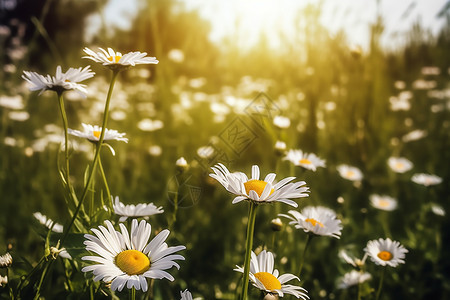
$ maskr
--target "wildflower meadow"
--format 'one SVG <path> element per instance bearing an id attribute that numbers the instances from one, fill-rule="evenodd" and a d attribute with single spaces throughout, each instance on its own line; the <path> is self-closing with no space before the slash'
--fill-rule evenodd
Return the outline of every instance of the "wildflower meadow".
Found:
<path id="1" fill-rule="evenodd" d="M 434 33 L 418 19 L 405 29 L 388 36 L 389 22 L 382 9 L 387 1 L 373 1 L 375 18 L 367 21 L 366 44 L 354 44 L 351 32 L 327 28 L 323 17 L 332 5 L 332 1 L 310 1 L 302 6 L 288 1 L 242 1 L 253 6 L 234 23 L 225 18 L 218 0 L 208 17 L 189 0 L 130 0 L 131 15 L 117 9 L 117 1 L 40 0 L 36 1 L 0 0 L 0 115 L 0 299 L 206 299 L 368 299 L 450 299 L 450 240 L 448 215 L 450 197 L 450 6 L 444 0 L 434 17 L 442 24 Z M 283 28 L 280 15 L 276 39 L 264 31 L 251 34 L 239 27 L 259 15 L 287 4 L 294 18 Z M 215 22 L 237 27 L 219 41 L 212 39 Z M 420 1 L 404 1 L 403 21 L 419 9 Z M 128 26 L 117 25 L 125 15 Z"/>

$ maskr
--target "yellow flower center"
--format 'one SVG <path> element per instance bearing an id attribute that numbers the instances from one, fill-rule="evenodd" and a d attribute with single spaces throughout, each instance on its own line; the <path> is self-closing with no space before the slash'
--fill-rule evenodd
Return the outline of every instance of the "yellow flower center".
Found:
<path id="1" fill-rule="evenodd" d="M 403 163 L 399 162 L 398 161 L 395 165 L 396 169 L 403 169 L 404 165 Z"/>
<path id="2" fill-rule="evenodd" d="M 308 165 L 313 163 L 309 160 L 305 158 L 302 159 L 298 162 L 301 164 L 307 164 Z"/>
<path id="3" fill-rule="evenodd" d="M 385 208 L 388 207 L 390 204 L 390 202 L 386 200 L 382 199 L 380 201 L 379 199 L 378 206 L 381 207 Z"/>
<path id="4" fill-rule="evenodd" d="M 393 256 L 390 252 L 386 251 L 382 251 L 378 253 L 377 256 L 381 259 L 385 261 L 387 261 L 391 260 Z"/>
<path id="5" fill-rule="evenodd" d="M 101 131 L 93 131 L 93 135 L 98 139 L 100 138 Z"/>
<path id="6" fill-rule="evenodd" d="M 347 177 L 349 178 L 354 177 L 355 173 L 356 172 L 351 171 L 347 171 L 346 174 Z"/>
<path id="7" fill-rule="evenodd" d="M 135 250 L 125 250 L 118 254 L 115 259 L 115 263 L 121 270 L 129 275 L 137 275 L 142 274 L 147 271 L 150 267 L 150 261 L 147 255 L 139 251 Z"/>
<path id="8" fill-rule="evenodd" d="M 312 218 L 308 218 L 306 219 L 305 220 L 305 221 L 310 223 L 314 226 L 319 225 L 320 227 L 324 227 L 323 223 L 320 222 Z"/>
<path id="9" fill-rule="evenodd" d="M 260 180 L 250 180 L 244 183 L 244 184 L 247 194 L 252 190 L 256 192 L 260 197 L 262 193 L 267 184 L 267 182 Z M 273 193 L 275 191 L 272 188 L 269 195 Z"/>
<path id="10" fill-rule="evenodd" d="M 109 56 L 108 59 L 110 62 L 113 62 L 114 59 L 114 63 L 118 63 L 121 58 L 121 56 L 116 56 L 112 57 L 114 56 Z"/>
<path id="11" fill-rule="evenodd" d="M 278 289 L 281 289 L 281 284 L 279 280 L 273 275 L 271 273 L 265 272 L 259 272 L 254 274 L 254 276 L 263 284 L 266 289 L 270 291 Z"/>

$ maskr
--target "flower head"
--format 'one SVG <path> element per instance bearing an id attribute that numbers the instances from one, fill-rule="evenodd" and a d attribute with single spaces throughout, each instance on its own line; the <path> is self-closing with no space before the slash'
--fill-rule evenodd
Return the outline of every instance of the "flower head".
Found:
<path id="1" fill-rule="evenodd" d="M 317 235 L 334 237 L 338 239 L 340 238 L 342 227 L 341 221 L 336 217 L 336 213 L 332 210 L 328 208 L 320 206 L 312 207 L 314 206 L 307 206 L 300 212 L 292 210 L 291 209 L 288 213 L 292 215 L 279 214 L 279 216 L 287 217 L 291 220 L 288 224 L 292 224 L 298 229 L 302 229 L 306 232 L 310 232 Z"/>
<path id="2" fill-rule="evenodd" d="M 121 231 L 116 231 L 110 221 L 105 221 L 106 228 L 100 225 L 98 229 L 91 229 L 95 235 L 85 234 L 85 239 L 86 250 L 96 253 L 97 255 L 82 257 L 82 260 L 91 261 L 97 263 L 82 268 L 83 272 L 93 272 L 95 281 L 103 280 L 105 282 L 111 282 L 111 289 L 120 291 L 126 286 L 129 290 L 133 287 L 137 290 L 147 291 L 148 287 L 147 278 L 160 279 L 165 278 L 173 282 L 174 277 L 164 270 L 169 269 L 174 266 L 179 269 L 179 265 L 174 260 L 184 260 L 184 256 L 172 254 L 185 249 L 185 246 L 168 247 L 165 242 L 170 232 L 168 229 L 162 231 L 148 243 L 151 233 L 151 225 L 144 220 L 139 223 L 133 218 L 130 234 L 123 223 L 119 224 Z"/>
<path id="3" fill-rule="evenodd" d="M 193 300 L 193 298 L 190 292 L 187 289 L 181 292 L 180 293 L 181 299 L 179 300 Z"/>
<path id="4" fill-rule="evenodd" d="M 306 183 L 302 181 L 294 183 L 290 182 L 296 178 L 294 177 L 286 177 L 274 185 L 276 174 L 272 173 L 268 174 L 264 180 L 260 180 L 260 171 L 258 166 L 254 165 L 252 168 L 252 176 L 250 179 L 243 172 L 230 173 L 224 165 L 220 163 L 211 168 L 215 173 L 209 175 L 224 186 L 226 190 L 236 195 L 232 203 L 234 204 L 244 200 L 252 201 L 256 203 L 278 202 L 282 202 L 295 207 L 299 206 L 290 198 L 308 197 L 309 187 L 303 187 Z"/>
<path id="5" fill-rule="evenodd" d="M 57 223 L 48 218 L 44 215 L 39 212 L 35 212 L 33 215 L 40 223 L 53 231 L 58 233 L 62 233 L 63 231 L 63 225 Z"/>
<path id="6" fill-rule="evenodd" d="M 357 267 L 360 268 L 365 265 L 365 262 L 367 258 L 367 254 L 366 253 L 362 259 L 350 256 L 345 250 L 340 250 L 338 255 L 347 263 L 353 266 L 353 267 Z"/>
<path id="7" fill-rule="evenodd" d="M 281 129 L 288 128 L 290 125 L 290 119 L 286 117 L 282 116 L 275 116 L 273 120 L 273 124 L 277 127 Z"/>
<path id="8" fill-rule="evenodd" d="M 388 238 L 386 239 L 381 239 L 376 240 L 372 240 L 368 242 L 364 250 L 368 255 L 372 261 L 378 265 L 396 267 L 399 263 L 404 263 L 405 254 L 409 251 L 401 245 L 398 241 L 393 241 Z"/>
<path id="9" fill-rule="evenodd" d="M 289 150 L 285 157 L 284 156 L 283 160 L 288 160 L 296 166 L 300 166 L 306 169 L 313 170 L 311 171 L 316 171 L 317 166 L 318 167 L 325 167 L 325 161 L 316 156 L 315 154 L 311 153 L 309 154 L 305 153 L 301 150 Z"/>
<path id="10" fill-rule="evenodd" d="M 413 166 L 412 162 L 405 158 L 397 157 L 390 157 L 388 160 L 388 164 L 389 166 L 394 172 L 399 173 L 404 173 L 412 169 L 414 167 Z"/>
<path id="11" fill-rule="evenodd" d="M 430 186 L 439 184 L 442 182 L 442 178 L 436 175 L 432 174 L 418 173 L 420 174 L 414 174 L 411 180 L 416 183 L 419 184 L 426 186 Z"/>
<path id="12" fill-rule="evenodd" d="M 142 53 L 138 51 L 134 52 L 130 52 L 123 55 L 119 52 L 116 52 L 112 49 L 108 47 L 107 51 L 102 48 L 99 48 L 100 52 L 96 52 L 86 47 L 83 51 L 88 55 L 83 57 L 84 58 L 90 59 L 112 69 L 122 68 L 126 67 L 133 66 L 140 64 L 157 64 L 159 61 L 154 57 L 146 57 L 147 53 L 145 52 Z"/>
<path id="13" fill-rule="evenodd" d="M 297 276 L 287 273 L 280 276 L 278 270 L 274 268 L 274 258 L 271 252 L 264 250 L 257 256 L 252 250 L 251 257 L 249 278 L 253 285 L 257 288 L 268 293 L 276 294 L 282 298 L 285 294 L 290 294 L 296 297 L 296 298 L 309 299 L 307 292 L 304 288 L 297 286 L 286 284 L 285 283 L 293 279 L 301 280 Z M 237 266 L 234 270 L 242 273 L 244 272 L 244 268 Z"/>
<path id="14" fill-rule="evenodd" d="M 366 281 L 371 279 L 372 277 L 370 273 L 353 270 L 345 274 L 338 281 L 338 288 L 341 289 L 346 289 L 352 286 L 360 284 Z"/>
<path id="15" fill-rule="evenodd" d="M 341 177 L 348 180 L 353 181 L 358 181 L 362 180 L 363 176 L 362 172 L 357 168 L 343 164 L 337 167 L 337 169 Z"/>
<path id="16" fill-rule="evenodd" d="M 139 217 L 144 217 L 144 219 L 148 219 L 149 216 L 163 213 L 164 211 L 161 207 L 157 207 L 152 203 L 143 203 L 135 205 L 131 204 L 132 205 L 126 205 L 119 201 L 119 197 L 115 197 L 115 203 L 113 203 L 113 207 L 115 214 L 121 216 L 118 222 L 122 222 L 126 221 L 128 217 L 136 218 Z"/>
<path id="17" fill-rule="evenodd" d="M 30 90 L 35 91 L 40 90 L 39 95 L 48 90 L 52 90 L 58 92 L 62 92 L 66 90 L 74 90 L 84 97 L 86 97 L 87 91 L 85 88 L 86 86 L 78 83 L 94 76 L 95 73 L 90 70 L 90 66 L 83 68 L 69 68 L 64 74 L 62 71 L 61 66 L 57 66 L 56 72 L 55 76 L 46 75 L 46 76 L 41 75 L 35 72 L 28 71 L 24 71 L 24 75 L 21 77 L 31 84 Z"/>
<path id="18" fill-rule="evenodd" d="M 5 254 L 0 256 L 0 268 L 6 268 L 12 265 L 13 260 L 11 255 L 8 253 Z"/>
<path id="19" fill-rule="evenodd" d="M 7 283 L 8 285 L 8 277 L 6 276 L 1 276 L 0 274 L 0 287 L 5 286 Z"/>
<path id="20" fill-rule="evenodd" d="M 369 196 L 370 202 L 371 205 L 375 208 L 382 210 L 388 211 L 392 211 L 396 209 L 397 207 L 397 200 L 389 196 L 373 194 Z"/>

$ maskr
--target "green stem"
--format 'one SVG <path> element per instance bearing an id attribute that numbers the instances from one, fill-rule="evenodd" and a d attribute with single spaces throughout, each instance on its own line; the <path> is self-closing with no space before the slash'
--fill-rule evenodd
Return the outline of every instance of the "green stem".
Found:
<path id="1" fill-rule="evenodd" d="M 105 175 L 101 160 L 101 157 L 99 157 L 98 162 L 99 169 L 104 183 L 105 191 L 106 189 L 107 203 L 108 203 L 107 205 L 109 208 L 111 212 L 112 210 L 112 200 L 109 187 L 107 182 L 106 175 Z M 102 204 L 103 206 L 103 203 Z"/>
<path id="2" fill-rule="evenodd" d="M 85 186 L 80 200 L 72 218 L 69 224 L 66 228 L 66 230 L 61 240 L 61 245 L 63 245 L 66 238 L 77 217 L 81 207 L 87 195 L 91 181 L 92 181 L 95 167 L 99 159 L 100 150 L 103 142 L 109 113 L 109 106 L 114 86 L 118 73 L 119 75 L 120 68 L 112 71 L 113 72 L 109 88 L 105 105 L 103 120 L 102 129 L 96 148 L 96 150 L 91 170 L 89 175 Z"/>
<path id="3" fill-rule="evenodd" d="M 132 287 L 131 292 L 130 300 L 131 298 L 131 300 L 135 300 L 136 296 L 136 291 L 135 287 Z"/>
<path id="4" fill-rule="evenodd" d="M 28 273 L 24 279 L 21 279 L 21 280 L 17 288 L 16 293 L 16 298 L 19 299 L 20 297 L 20 292 L 24 283 L 28 281 L 28 280 L 38 268 L 45 260 L 45 256 L 42 256 L 41 258 L 34 268 Z"/>
<path id="5" fill-rule="evenodd" d="M 301 273 L 303 268 L 306 252 L 312 238 L 312 235 L 308 233 L 307 236 L 307 237 L 303 251 L 300 261 L 298 276 L 300 278 Z"/>
<path id="6" fill-rule="evenodd" d="M 250 208 L 249 213 L 247 230 L 246 245 L 246 249 L 244 266 L 243 283 L 241 297 L 242 300 L 246 300 L 247 296 L 249 280 L 249 274 L 251 254 L 252 249 L 253 245 L 253 238 L 254 230 L 256 215 L 257 204 L 253 202 L 250 202 Z"/>
<path id="7" fill-rule="evenodd" d="M 380 296 L 383 283 L 386 267 L 383 267 L 381 272 L 381 276 L 378 288 L 376 295 L 376 300 L 378 300 Z"/>
<path id="8" fill-rule="evenodd" d="M 71 186 L 70 182 L 70 178 L 69 157 L 69 149 L 68 144 L 69 140 L 68 135 L 68 121 L 65 109 L 63 97 L 63 92 L 58 92 L 57 94 L 60 111 L 63 123 L 64 132 L 65 144 L 65 166 L 66 168 L 65 177 L 67 188 L 69 191 L 69 196 L 70 194 Z"/>
<path id="9" fill-rule="evenodd" d="M 44 283 L 44 279 L 45 279 L 49 269 L 52 264 L 54 260 L 53 259 L 48 262 L 48 263 L 45 267 L 40 279 L 36 292 L 34 299 L 34 300 L 38 300 L 40 297 L 40 291 L 43 281 Z"/>

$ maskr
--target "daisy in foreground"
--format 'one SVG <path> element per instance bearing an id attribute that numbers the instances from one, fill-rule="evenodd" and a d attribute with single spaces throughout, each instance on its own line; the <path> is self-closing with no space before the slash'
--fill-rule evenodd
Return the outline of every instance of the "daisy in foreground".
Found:
<path id="1" fill-rule="evenodd" d="M 362 172 L 357 168 L 343 164 L 342 164 L 338 166 L 337 169 L 341 177 L 348 180 L 353 181 L 358 181 L 362 180 L 363 176 Z"/>
<path id="2" fill-rule="evenodd" d="M 140 64 L 158 64 L 159 61 L 154 57 L 146 57 L 147 53 L 138 51 L 134 52 L 130 52 L 122 55 L 120 52 L 116 52 L 112 49 L 108 47 L 107 51 L 102 48 L 99 48 L 100 52 L 96 52 L 86 47 L 83 51 L 88 55 L 83 57 L 84 58 L 90 59 L 96 62 L 101 63 L 106 66 L 112 69 L 120 67 L 124 67 L 133 66 Z"/>
<path id="3" fill-rule="evenodd" d="M 128 217 L 136 218 L 138 217 L 142 217 L 147 220 L 149 216 L 163 213 L 164 211 L 161 207 L 157 207 L 152 203 L 143 203 L 135 205 L 131 204 L 132 205 L 126 205 L 119 201 L 119 197 L 116 197 L 113 203 L 114 214 L 121 216 L 118 222 L 123 222 L 127 220 Z M 113 202 L 113 197 L 111 197 Z"/>
<path id="4" fill-rule="evenodd" d="M 255 287 L 267 293 L 275 294 L 282 297 L 286 294 L 290 294 L 296 297 L 296 298 L 309 299 L 307 292 L 304 288 L 297 286 L 287 284 L 283 284 L 293 279 L 301 280 L 297 276 L 287 273 L 280 276 L 278 270 L 274 268 L 274 258 L 272 253 L 264 250 L 257 256 L 252 250 L 251 256 L 250 269 L 250 280 Z M 242 273 L 244 272 L 244 268 L 237 266 L 234 270 Z"/>
<path id="5" fill-rule="evenodd" d="M 404 258 L 406 253 L 409 251 L 401 245 L 398 241 L 393 241 L 388 238 L 386 239 L 381 239 L 376 240 L 372 240 L 368 242 L 364 250 L 368 255 L 372 261 L 378 265 L 385 266 L 397 267 L 400 263 L 405 264 Z"/>
<path id="6" fill-rule="evenodd" d="M 67 90 L 74 90 L 84 97 L 86 97 L 87 93 L 86 86 L 78 83 L 92 77 L 96 74 L 90 70 L 90 66 L 83 68 L 69 68 L 64 74 L 62 71 L 61 66 L 57 66 L 55 76 L 46 75 L 46 76 L 41 75 L 35 72 L 28 71 L 24 71 L 22 77 L 24 79 L 31 84 L 30 91 L 36 91 L 40 90 L 39 95 L 47 90 L 51 90 L 60 93 Z"/>
<path id="7" fill-rule="evenodd" d="M 143 220 L 138 224 L 137 220 L 133 218 L 130 234 L 123 223 L 119 224 L 121 232 L 115 230 L 110 220 L 105 221 L 106 228 L 100 225 L 98 229 L 91 229 L 95 235 L 85 234 L 86 241 L 84 243 L 86 246 L 86 250 L 96 253 L 97 255 L 82 257 L 82 260 L 91 261 L 97 263 L 83 268 L 83 272 L 93 272 L 95 281 L 103 280 L 105 282 L 111 282 L 111 287 L 112 291 L 121 291 L 125 286 L 129 289 L 134 288 L 146 292 L 148 288 L 147 278 L 160 279 L 165 278 L 173 282 L 174 277 L 164 270 L 169 269 L 174 266 L 179 270 L 179 266 L 174 260 L 184 260 L 183 256 L 174 253 L 185 249 L 185 246 L 168 247 L 165 242 L 170 232 L 168 229 L 162 231 L 148 243 L 151 233 L 151 225 Z"/>
<path id="8" fill-rule="evenodd" d="M 320 206 L 315 207 L 311 206 L 307 206 L 300 212 L 291 209 L 288 213 L 291 215 L 281 214 L 278 215 L 281 216 L 286 217 L 291 220 L 288 224 L 294 225 L 298 229 L 302 229 L 306 232 L 310 232 L 316 235 L 327 236 L 333 237 L 339 239 L 341 234 L 342 226 L 341 221 L 336 217 L 336 213 L 332 210 L 328 208 Z"/>
<path id="9" fill-rule="evenodd" d="M 253 165 L 252 170 L 252 175 L 250 180 L 245 173 L 240 172 L 230 173 L 226 167 L 220 163 L 211 168 L 215 173 L 209 175 L 224 186 L 226 190 L 236 195 L 236 196 L 232 202 L 234 204 L 246 200 L 257 204 L 275 202 L 282 202 L 297 208 L 297 203 L 289 199 L 293 198 L 308 197 L 309 188 L 304 186 L 306 183 L 302 181 L 294 183 L 290 182 L 296 178 L 294 177 L 286 177 L 274 185 L 276 174 L 270 173 L 266 176 L 264 180 L 260 180 L 260 171 L 258 165 Z"/>
<path id="10" fill-rule="evenodd" d="M 317 166 L 318 167 L 325 167 L 325 161 L 316 156 L 315 154 L 311 153 L 309 154 L 305 153 L 301 150 L 289 150 L 285 157 L 284 156 L 283 160 L 288 160 L 296 166 L 300 166 L 304 168 L 309 170 L 316 171 Z"/>

